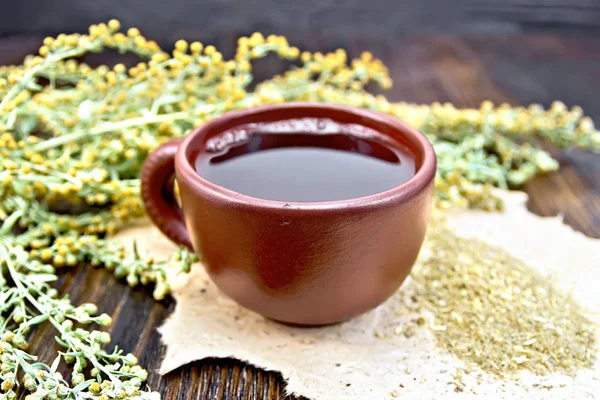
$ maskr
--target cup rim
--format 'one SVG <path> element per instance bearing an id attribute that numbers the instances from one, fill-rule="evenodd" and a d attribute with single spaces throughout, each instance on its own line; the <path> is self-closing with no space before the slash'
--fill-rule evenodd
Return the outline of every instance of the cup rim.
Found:
<path id="1" fill-rule="evenodd" d="M 316 211 L 323 210 L 357 208 L 370 208 L 390 203 L 405 202 L 425 190 L 434 179 L 437 165 L 437 159 L 432 145 L 422 133 L 395 117 L 375 111 L 352 106 L 313 102 L 288 102 L 276 104 L 256 106 L 227 112 L 193 129 L 179 146 L 175 158 L 176 177 L 199 195 L 246 207 L 250 206 L 265 209 L 280 209 L 284 207 L 289 210 Z M 422 154 L 421 164 L 414 175 L 406 182 L 385 191 L 364 196 L 339 200 L 315 202 L 300 202 L 263 199 L 243 194 L 216 184 L 198 174 L 188 157 L 188 148 L 191 143 L 197 141 L 199 137 L 219 127 L 227 125 L 222 131 L 250 122 L 261 122 L 260 118 L 252 119 L 253 115 L 265 115 L 293 109 L 307 112 L 306 117 L 311 117 L 310 112 L 318 110 L 359 117 L 361 122 L 385 126 L 398 132 L 412 144 L 417 146 Z M 231 122 L 243 119 L 247 120 L 236 124 Z"/>

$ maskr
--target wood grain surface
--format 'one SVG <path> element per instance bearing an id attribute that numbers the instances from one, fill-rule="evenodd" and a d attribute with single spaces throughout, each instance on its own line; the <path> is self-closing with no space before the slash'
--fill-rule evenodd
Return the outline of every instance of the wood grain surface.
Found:
<path id="1" fill-rule="evenodd" d="M 580 104 L 588 114 L 600 123 L 600 37 L 561 37 L 543 34 L 487 37 L 468 37 L 428 35 L 374 41 L 353 37 L 332 37 L 324 34 L 290 41 L 315 50 L 329 50 L 341 46 L 349 50 L 350 56 L 368 48 L 389 66 L 395 85 L 388 95 L 391 99 L 417 102 L 450 101 L 459 106 L 476 106 L 483 100 L 521 104 L 536 102 L 548 105 L 557 98 L 570 105 Z M 131 290 L 125 283 L 115 281 L 106 271 L 82 268 L 62 276 L 57 287 L 63 293 L 68 293 L 75 303 L 93 302 L 114 318 L 111 334 L 114 342 L 127 351 L 133 351 L 150 373 L 148 385 L 162 393 L 164 399 L 285 399 L 285 384 L 279 374 L 263 371 L 234 360 L 209 359 L 192 363 L 162 377 L 156 373 L 164 351 L 156 329 L 175 306 L 172 301 L 156 303 L 145 289 Z M 529 207 L 534 212 L 546 216 L 564 214 L 566 223 L 592 237 L 600 237 L 600 156 L 573 150 L 555 154 L 563 164 L 561 171 L 532 180 L 524 188 L 530 195 Z M 19 62 L 25 54 L 34 51 L 39 44 L 39 37 L 0 40 L 0 64 Z M 51 328 L 35 334 L 34 350 L 47 362 L 56 351 Z M 270 60 L 260 64 L 260 75 L 267 77 L 281 67 L 280 63 Z M 218 44 L 225 53 L 233 51 L 234 36 L 221 39 Z M 202 332 L 198 332 L 198 340 L 202 340 Z"/>

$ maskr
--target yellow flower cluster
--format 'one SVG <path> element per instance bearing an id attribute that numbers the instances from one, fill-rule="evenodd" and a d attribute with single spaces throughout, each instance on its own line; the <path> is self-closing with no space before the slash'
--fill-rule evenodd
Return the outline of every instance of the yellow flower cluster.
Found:
<path id="1" fill-rule="evenodd" d="M 67 49 L 79 51 L 81 49 L 94 48 L 94 46 L 102 45 L 107 47 L 134 51 L 141 55 L 151 55 L 161 50 L 156 42 L 147 40 L 142 36 L 137 28 L 132 28 L 128 30 L 126 34 L 119 32 L 121 23 L 117 20 L 110 20 L 108 24 L 102 23 L 90 26 L 88 35 L 72 34 L 60 34 L 56 38 L 50 37 L 45 38 L 39 50 L 39 56 L 46 57 L 57 51 L 61 52 Z"/>

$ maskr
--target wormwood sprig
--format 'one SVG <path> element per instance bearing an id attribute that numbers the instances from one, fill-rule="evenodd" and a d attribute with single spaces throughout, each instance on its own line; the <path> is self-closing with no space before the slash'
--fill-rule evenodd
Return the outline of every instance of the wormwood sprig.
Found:
<path id="1" fill-rule="evenodd" d="M 493 106 L 489 101 L 474 109 L 458 109 L 449 104 L 421 105 L 389 102 L 385 97 L 370 95 L 364 88 L 373 81 L 386 90 L 392 85 L 386 66 L 367 51 L 350 61 L 344 49 L 325 54 L 304 52 L 288 43 L 283 36 L 255 34 L 240 38 L 234 58 L 228 60 L 213 46 L 179 40 L 169 54 L 134 28 L 121 33 L 119 21 L 112 20 L 105 24 L 92 25 L 86 34 L 63 34 L 45 39 L 37 55 L 28 56 L 21 65 L 0 67 L 0 221 L 0 390 L 0 399 L 16 399 L 16 389 L 28 391 L 30 399 L 93 399 L 152 398 L 157 395 L 141 387 L 147 375 L 133 355 L 103 350 L 111 338 L 107 332 L 85 329 L 88 324 L 108 325 L 111 317 L 98 313 L 94 304 L 73 305 L 68 297 L 60 298 L 52 284 L 60 270 L 84 264 L 103 266 L 132 286 L 152 284 L 157 300 L 169 293 L 168 274 L 187 271 L 195 258 L 187 250 L 180 250 L 169 260 L 144 259 L 107 238 L 129 220 L 144 214 L 139 194 L 139 171 L 148 153 L 169 139 L 185 135 L 191 128 L 230 110 L 289 101 L 331 102 L 368 108 L 395 116 L 424 132 L 434 145 L 439 161 L 436 182 L 436 200 L 439 207 L 458 205 L 496 210 L 502 205 L 491 193 L 491 187 L 516 187 L 540 173 L 556 170 L 559 164 L 536 144 L 539 138 L 563 149 L 572 146 L 600 152 L 600 135 L 582 109 L 556 102 L 547 110 L 536 104 L 528 107 Z M 27 352 L 27 339 L 39 324 L 50 323 L 57 332 L 58 358 L 50 365 L 38 362 L 36 356 Z M 258 84 L 252 92 L 252 61 L 273 54 L 296 63 L 292 69 Z M 77 59 L 108 49 L 140 56 L 138 64 L 93 67 Z M 61 362 L 72 365 L 70 378 L 56 372 Z"/>
<path id="2" fill-rule="evenodd" d="M 37 204 L 28 204 L 20 198 L 9 198 L 5 202 L 12 212 L 0 228 L 0 287 L 1 291 L 0 346 L 0 368 L 1 388 L 7 398 L 16 398 L 14 390 L 19 384 L 30 393 L 32 399 L 61 399 L 92 398 L 96 399 L 155 398 L 156 394 L 142 390 L 141 385 L 147 377 L 146 371 L 141 368 L 132 354 L 125 354 L 117 348 L 109 354 L 102 347 L 110 342 L 110 335 L 105 331 L 85 330 L 82 326 L 94 323 L 104 326 L 110 325 L 112 319 L 106 314 L 97 315 L 97 307 L 92 304 L 73 305 L 67 296 L 59 299 L 57 291 L 49 285 L 58 278 L 56 268 L 88 263 L 107 266 L 118 277 L 126 277 L 130 285 L 155 283 L 154 297 L 162 299 L 169 290 L 166 273 L 168 263 L 140 259 L 136 252 L 127 252 L 119 243 L 84 233 L 98 221 L 93 214 L 65 216 L 49 212 Z M 63 348 L 52 366 L 36 362 L 36 357 L 26 352 L 28 346 L 26 338 L 36 325 L 50 322 L 58 332 L 57 343 Z M 183 250 L 174 254 L 171 267 L 179 265 L 182 271 L 188 270 L 195 256 Z M 60 361 L 73 365 L 70 383 L 56 372 Z M 29 221 L 28 231 L 16 236 L 9 234 L 18 222 Z M 97 230 L 105 230 L 101 223 Z"/>
<path id="3" fill-rule="evenodd" d="M 96 307 L 88 303 L 74 308 L 67 298 L 58 299 L 48 294 L 51 289 L 47 284 L 54 276 L 35 275 L 29 276 L 19 272 L 22 260 L 26 260 L 26 254 L 17 246 L 8 251 L 4 250 L 2 255 L 5 261 L 9 275 L 17 289 L 18 307 L 34 309 L 38 315 L 32 318 L 18 313 L 13 315 L 13 322 L 18 325 L 11 331 L 3 332 L 3 367 L 16 375 L 21 367 L 25 375 L 23 381 L 26 389 L 33 392 L 32 398 L 45 398 L 49 397 L 64 398 L 75 395 L 84 396 L 86 391 L 90 394 L 100 394 L 103 390 L 108 396 L 124 398 L 126 396 L 140 395 L 140 386 L 147 373 L 137 366 L 132 373 L 130 368 L 138 362 L 132 354 L 122 355 L 119 351 L 109 354 L 100 347 L 110 342 L 110 335 L 106 332 L 94 330 L 90 331 L 74 327 L 75 324 L 89 324 L 93 322 L 103 325 L 110 325 L 111 319 L 106 313 L 95 317 Z M 46 321 L 50 322 L 60 335 L 56 340 L 63 349 L 53 366 L 48 369 L 44 364 L 28 365 L 27 361 L 35 361 L 35 357 L 21 350 L 28 348 L 23 334 L 33 326 Z M 62 357 L 65 362 L 73 363 L 73 372 L 71 378 L 74 387 L 69 388 L 55 370 Z M 47 373 L 52 374 L 54 382 L 38 382 Z M 91 378 L 85 381 L 84 368 L 89 364 L 92 369 L 89 374 Z M 4 383 L 10 386 L 10 376 L 4 376 Z M 99 385 L 106 382 L 104 389 Z"/>

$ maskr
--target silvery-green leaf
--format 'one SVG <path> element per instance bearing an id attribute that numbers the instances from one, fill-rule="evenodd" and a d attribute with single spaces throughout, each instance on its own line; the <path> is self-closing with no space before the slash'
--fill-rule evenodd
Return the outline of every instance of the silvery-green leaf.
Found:
<path id="1" fill-rule="evenodd" d="M 60 353 L 55 359 L 51 365 L 50 370 L 51 373 L 55 373 L 57 370 L 60 363 L 61 357 Z"/>

